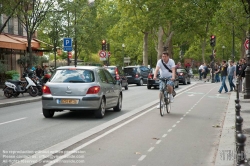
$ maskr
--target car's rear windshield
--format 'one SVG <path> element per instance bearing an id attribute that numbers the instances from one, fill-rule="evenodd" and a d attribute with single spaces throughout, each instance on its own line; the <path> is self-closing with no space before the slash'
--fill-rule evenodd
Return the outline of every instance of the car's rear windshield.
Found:
<path id="1" fill-rule="evenodd" d="M 124 68 L 124 72 L 127 73 L 133 73 L 137 72 L 137 68 L 133 67 L 134 68 Z"/>
<path id="2" fill-rule="evenodd" d="M 50 82 L 57 83 L 85 83 L 94 82 L 94 75 L 93 71 L 89 70 L 77 69 L 71 68 L 73 69 L 59 69 L 55 72 L 50 80 Z"/>
<path id="3" fill-rule="evenodd" d="M 117 68 L 113 67 L 107 67 L 109 68 L 105 68 L 112 74 L 115 74 L 115 69 Z"/>

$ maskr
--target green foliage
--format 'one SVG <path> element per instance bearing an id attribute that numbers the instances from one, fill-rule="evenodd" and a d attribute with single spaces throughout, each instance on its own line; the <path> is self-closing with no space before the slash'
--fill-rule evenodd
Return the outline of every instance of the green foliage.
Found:
<path id="1" fill-rule="evenodd" d="M 20 73 L 15 70 L 10 70 L 5 72 L 6 76 L 7 79 L 11 79 L 17 75 L 20 75 L 18 74 Z"/>
<path id="2" fill-rule="evenodd" d="M 21 58 L 17 60 L 17 62 L 20 66 L 24 68 L 28 66 L 29 63 L 30 65 L 30 58 L 26 53 L 26 56 L 21 56 Z M 44 58 L 45 57 L 40 57 L 36 55 L 32 55 L 32 58 L 33 66 L 40 65 L 44 62 L 48 62 L 49 61 Z"/>
<path id="3" fill-rule="evenodd" d="M 7 65 L 2 63 L 0 60 L 0 73 L 5 73 L 7 70 Z"/>

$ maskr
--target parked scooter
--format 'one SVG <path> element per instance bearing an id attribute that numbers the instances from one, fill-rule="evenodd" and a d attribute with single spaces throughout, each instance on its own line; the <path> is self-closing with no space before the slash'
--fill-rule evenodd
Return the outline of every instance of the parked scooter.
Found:
<path id="1" fill-rule="evenodd" d="M 36 97 L 38 94 L 38 88 L 37 88 L 35 83 L 28 77 L 28 73 L 23 73 L 23 77 L 25 78 L 25 81 L 15 80 L 8 80 L 5 82 L 5 86 L 3 90 L 4 92 L 5 97 L 10 98 L 13 96 L 16 97 L 18 97 L 20 93 L 28 93 L 31 95 L 29 96 Z M 27 85 L 24 85 L 25 84 Z"/>

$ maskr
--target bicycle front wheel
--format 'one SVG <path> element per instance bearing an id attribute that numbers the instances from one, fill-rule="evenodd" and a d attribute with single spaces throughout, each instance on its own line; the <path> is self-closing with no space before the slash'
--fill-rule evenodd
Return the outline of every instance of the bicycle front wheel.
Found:
<path id="1" fill-rule="evenodd" d="M 166 113 L 166 107 L 164 95 L 161 91 L 160 96 L 160 115 L 163 116 L 164 114 L 165 111 Z"/>
<path id="2" fill-rule="evenodd" d="M 167 97 L 165 102 L 166 106 L 166 109 L 167 113 L 170 113 L 171 109 L 170 94 L 168 92 Z"/>

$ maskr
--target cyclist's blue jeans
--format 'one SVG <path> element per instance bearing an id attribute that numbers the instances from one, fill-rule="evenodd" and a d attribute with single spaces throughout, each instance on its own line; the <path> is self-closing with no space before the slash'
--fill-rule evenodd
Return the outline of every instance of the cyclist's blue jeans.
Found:
<path id="1" fill-rule="evenodd" d="M 170 86 L 174 87 L 174 82 L 172 80 L 168 80 L 167 83 L 167 85 L 172 85 Z M 163 88 L 162 80 L 159 80 L 159 90 L 162 90 Z M 168 79 L 172 78 L 172 75 L 171 77 L 167 77 Z"/>

